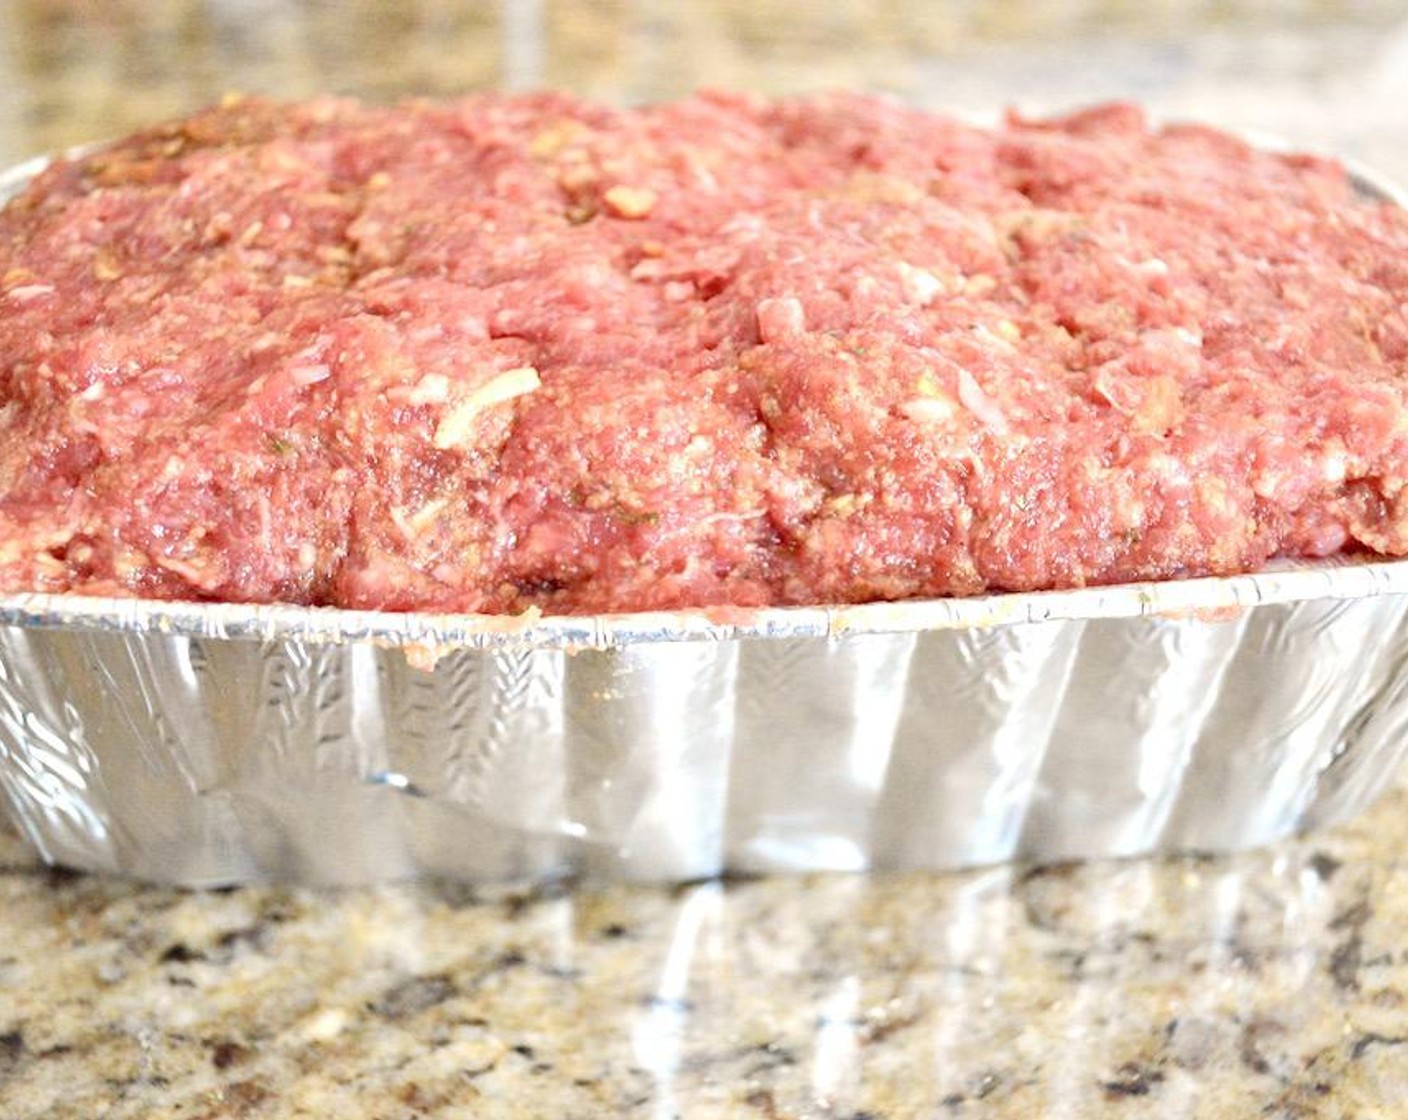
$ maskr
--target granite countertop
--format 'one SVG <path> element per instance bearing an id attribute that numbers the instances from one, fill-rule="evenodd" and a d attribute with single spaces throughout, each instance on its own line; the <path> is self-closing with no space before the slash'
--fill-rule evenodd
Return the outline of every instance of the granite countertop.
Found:
<path id="1" fill-rule="evenodd" d="M 189 894 L 39 869 L 15 843 L 0 844 L 0 1112 L 12 1120 L 69 1117 L 644 1117 L 871 1118 L 1140 1116 L 1304 1120 L 1398 1116 L 1408 1088 L 1408 787 L 1400 786 L 1358 821 L 1316 836 L 1233 857 L 1138 861 L 1046 869 L 996 868 L 951 875 L 834 876 L 505 895 L 436 883 L 328 893 L 272 887 Z"/>
<path id="2" fill-rule="evenodd" d="M 1312 1120 L 1401 1116 L 1408 1086 L 1408 774 L 1366 815 L 1330 831 L 1243 855 L 903 876 L 836 876 L 510 893 L 437 883 L 334 892 L 270 887 L 187 893 L 49 870 L 0 829 L 0 1117 L 183 1117 L 756 1117 L 760 1120 L 1138 1116 Z M 401 5 L 163 0 L 92 5 L 72 0 L 28 0 L 0 6 L 0 162 L 122 131 L 239 89 L 293 95 L 329 88 L 375 96 L 550 83 L 620 100 L 677 93 L 702 83 L 782 90 L 855 84 L 968 111 L 1010 101 L 1038 109 L 1108 96 L 1136 96 L 1160 112 L 1264 129 L 1359 157 L 1408 180 L 1408 3 L 1267 5 L 1160 0 L 1132 9 L 1108 1 L 887 6 L 812 1 L 481 5 L 428 0 Z"/>

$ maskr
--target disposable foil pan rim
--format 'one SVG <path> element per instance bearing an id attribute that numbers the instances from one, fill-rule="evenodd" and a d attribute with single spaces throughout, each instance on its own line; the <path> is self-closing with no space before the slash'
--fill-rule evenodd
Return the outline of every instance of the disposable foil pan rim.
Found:
<path id="1" fill-rule="evenodd" d="M 0 596 L 0 625 L 43 629 L 151 633 L 203 639 L 240 639 L 267 642 L 293 640 L 322 646 L 362 642 L 383 646 L 440 653 L 461 649 L 519 649 L 604 650 L 643 643 L 798 638 L 838 638 L 850 635 L 977 629 L 1043 622 L 1144 617 L 1217 619 L 1262 605 L 1320 600 L 1351 600 L 1408 592 L 1408 560 L 1340 558 L 1310 562 L 1280 561 L 1259 572 L 1230 576 L 1130 583 L 1066 590 L 998 593 L 966 598 L 939 598 L 843 605 L 750 608 L 726 607 L 592 615 L 402 613 L 279 604 L 206 603 L 43 593 L 18 593 Z"/>

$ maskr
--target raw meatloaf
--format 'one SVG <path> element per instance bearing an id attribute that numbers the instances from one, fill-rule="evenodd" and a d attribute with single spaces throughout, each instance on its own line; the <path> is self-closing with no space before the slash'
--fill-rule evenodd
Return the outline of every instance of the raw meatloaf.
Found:
<path id="1" fill-rule="evenodd" d="M 1408 552 L 1408 218 L 1359 196 L 1333 161 L 1264 153 L 1209 127 L 1150 128 L 1137 109 L 1120 105 L 985 130 L 859 95 L 776 102 L 716 94 L 626 111 L 545 93 L 375 108 L 340 99 L 289 105 L 242 99 L 48 168 L 0 217 L 0 589 L 454 611 L 559 613 L 896 599 L 1246 571 L 1275 556 Z"/>

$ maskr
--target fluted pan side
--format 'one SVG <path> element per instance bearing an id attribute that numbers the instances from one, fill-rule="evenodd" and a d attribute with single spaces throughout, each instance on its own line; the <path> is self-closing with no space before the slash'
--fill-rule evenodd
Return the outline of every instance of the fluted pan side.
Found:
<path id="1" fill-rule="evenodd" d="M 947 604 L 894 606 L 817 631 L 817 612 L 772 613 L 752 630 L 685 617 L 668 637 L 599 641 L 607 622 L 573 621 L 575 642 L 490 639 L 426 650 L 356 633 L 339 635 L 324 614 L 277 634 L 184 625 L 13 618 L 0 628 L 0 788 L 18 825 L 47 859 L 68 865 L 191 885 L 268 879 L 346 883 L 428 874 L 478 881 L 530 880 L 569 875 L 680 881 L 719 873 L 967 866 L 1017 858 L 1041 861 L 1245 847 L 1348 815 L 1367 805 L 1392 775 L 1408 744 L 1408 597 L 1393 570 L 1344 579 L 1348 594 L 1282 595 L 1269 576 L 1267 601 L 1231 611 L 1156 615 L 1108 609 L 1117 588 L 1026 599 L 1025 617 L 995 597 L 988 620 L 956 618 Z M 1083 594 L 1092 607 L 1085 618 L 1070 605 Z"/>

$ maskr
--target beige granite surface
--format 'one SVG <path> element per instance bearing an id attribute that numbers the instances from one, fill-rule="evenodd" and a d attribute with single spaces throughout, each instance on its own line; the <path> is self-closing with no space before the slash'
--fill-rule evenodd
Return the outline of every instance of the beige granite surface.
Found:
<path id="1" fill-rule="evenodd" d="M 513 895 L 431 883 L 327 894 L 278 887 L 191 894 L 42 870 L 18 843 L 0 833 L 0 1118 L 133 1117 L 649 1117 L 865 1120 L 965 1117 L 1393 1118 L 1408 1115 L 1408 789 L 1403 781 L 1363 818 L 1321 835 L 1238 856 L 900 877 L 825 877 Z M 1161 112 L 1260 128 L 1364 158 L 1408 182 L 1408 3 L 1079 2 L 906 4 L 857 0 L 755 0 L 751 3 L 535 2 L 289 3 L 272 0 L 18 0 L 0 6 L 0 162 L 114 133 L 238 89 L 292 95 L 327 89 L 385 96 L 552 83 L 621 100 L 669 94 L 707 83 L 778 91 L 853 84 L 969 111 L 1012 101 L 1036 110 L 1114 95 L 1136 96 Z"/>
<path id="2" fill-rule="evenodd" d="M 497 896 L 454 885 L 393 886 L 332 894 L 270 887 L 190 894 L 36 869 L 17 844 L 0 845 L 0 1115 L 9 1119 L 282 1117 L 825 1118 L 829 1120 L 989 1117 L 1158 1117 L 1388 1120 L 1408 1110 L 1408 795 L 1399 787 L 1359 821 L 1317 836 L 1234 857 L 1125 862 L 1041 870 L 999 868 L 945 876 L 838 876 Z"/>

